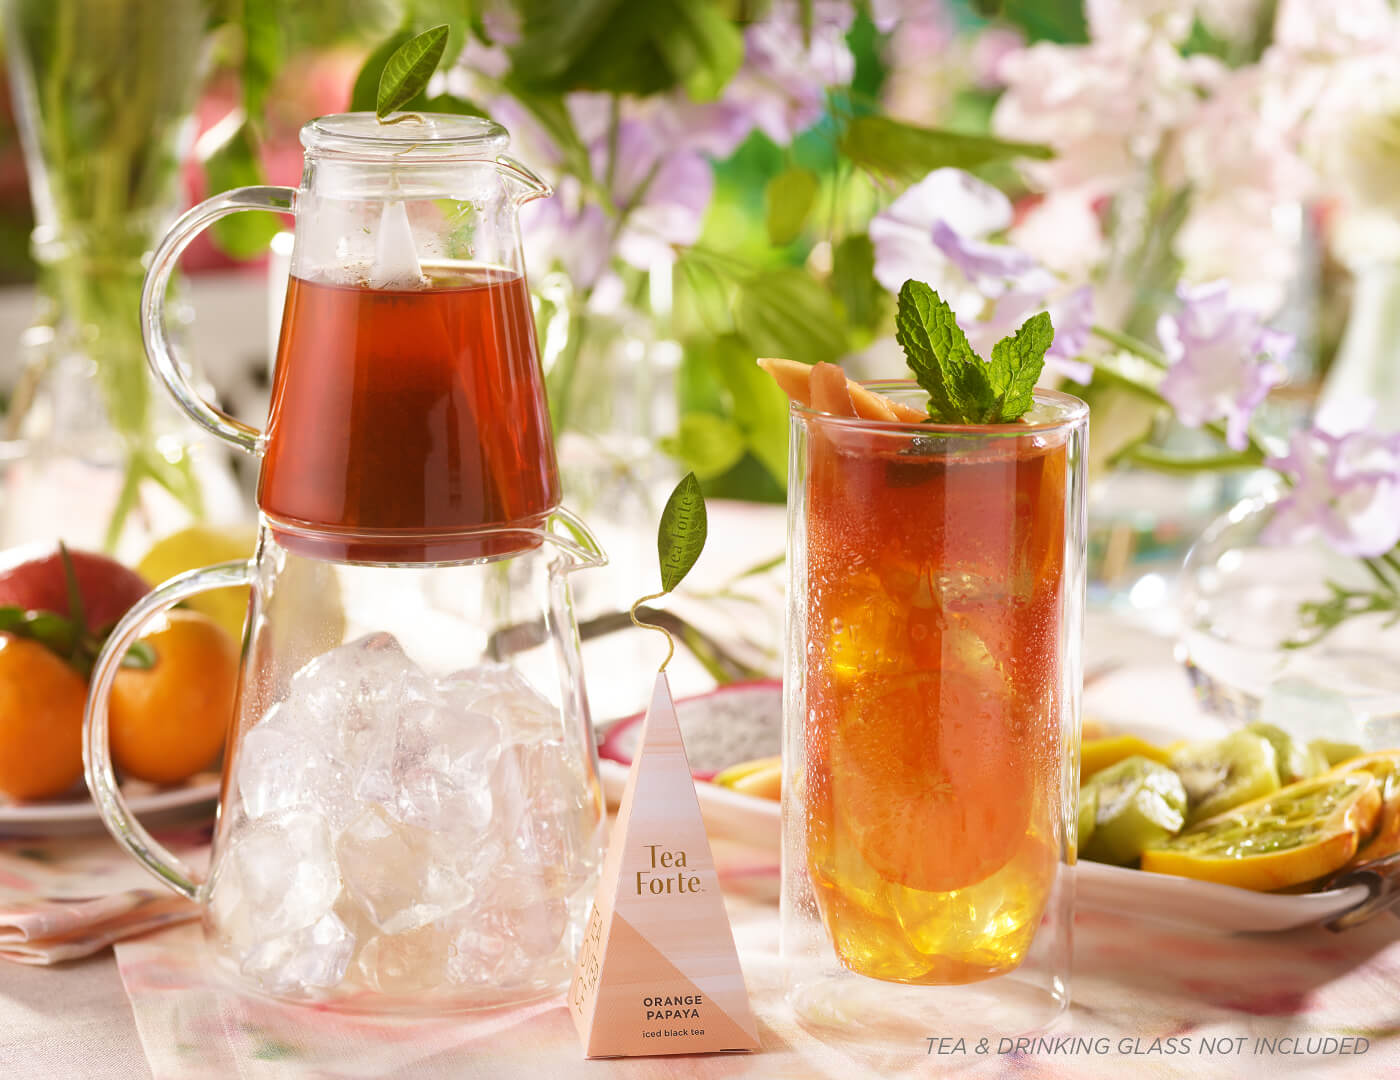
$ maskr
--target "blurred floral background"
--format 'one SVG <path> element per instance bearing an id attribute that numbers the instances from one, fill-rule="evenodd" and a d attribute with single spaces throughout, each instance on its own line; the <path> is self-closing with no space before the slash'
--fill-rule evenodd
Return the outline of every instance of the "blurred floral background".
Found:
<path id="1" fill-rule="evenodd" d="M 134 310 L 142 256 L 182 205 L 235 185 L 298 182 L 300 126 L 316 114 L 372 107 L 379 74 L 393 49 L 429 25 L 450 25 L 446 59 L 413 108 L 488 114 L 512 131 L 514 153 L 554 183 L 555 198 L 528 206 L 521 220 L 568 503 L 597 525 L 624 578 L 649 539 L 661 496 L 688 469 L 711 496 L 774 505 L 785 499 L 788 403 L 752 362 L 757 355 L 840 362 L 862 378 L 906 373 L 893 336 L 893 293 L 908 276 L 928 281 L 946 297 L 980 349 L 1047 307 L 1057 331 L 1049 372 L 1094 406 L 1090 543 L 1096 597 L 1152 609 L 1190 543 L 1239 498 L 1292 485 L 1267 533 L 1289 541 L 1324 535 L 1340 553 L 1372 559 L 1375 583 L 1357 594 L 1377 612 L 1400 610 L 1400 570 L 1382 560 L 1400 538 L 1400 393 L 1395 342 L 1400 300 L 1400 222 L 1394 178 L 1400 155 L 1400 20 L 1388 0 L 326 0 L 7 0 L 4 31 L 13 95 L 0 136 L 0 276 L 40 284 L 40 313 L 11 370 L 9 435 L 70 450 L 77 437 L 37 406 L 62 370 L 96 373 L 81 431 L 109 430 L 121 479 L 103 539 L 114 548 L 151 488 L 195 515 L 219 513 L 209 494 L 223 481 L 185 454 L 150 403 Z M 274 309 L 286 260 L 267 255 L 282 222 L 247 213 L 222 222 L 185 257 L 186 275 L 270 275 Z M 208 372 L 229 409 L 257 418 L 268 359 L 249 352 L 241 372 Z M 92 268 L 125 262 L 124 288 L 99 291 Z M 155 133 L 122 124 L 131 112 L 164 121 Z M 19 133 L 32 143 L 27 186 Z M 757 571 L 782 557 L 755 551 Z"/>

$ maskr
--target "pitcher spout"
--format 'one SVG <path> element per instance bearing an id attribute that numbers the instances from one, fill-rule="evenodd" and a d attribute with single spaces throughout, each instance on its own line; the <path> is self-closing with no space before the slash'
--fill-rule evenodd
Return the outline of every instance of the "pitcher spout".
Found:
<path id="1" fill-rule="evenodd" d="M 608 564 L 607 554 L 593 533 L 575 513 L 561 506 L 552 513 L 541 533 L 542 537 L 568 556 L 568 563 L 564 569 L 567 574 L 580 569 L 602 567 Z"/>
<path id="2" fill-rule="evenodd" d="M 505 155 L 496 157 L 496 166 L 511 190 L 514 203 L 519 206 L 538 199 L 552 196 L 553 188 L 547 181 L 515 159 Z"/>

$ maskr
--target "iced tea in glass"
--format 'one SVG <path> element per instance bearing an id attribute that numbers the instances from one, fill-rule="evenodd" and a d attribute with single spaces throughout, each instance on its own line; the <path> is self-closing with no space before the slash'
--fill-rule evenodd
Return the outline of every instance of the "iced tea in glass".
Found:
<path id="1" fill-rule="evenodd" d="M 1073 856 L 1082 544 L 1082 441 L 1087 409 L 1069 396 L 1044 391 L 1022 423 L 983 427 L 888 423 L 830 416 L 793 406 L 789 514 L 790 611 L 785 754 L 785 952 L 804 937 L 790 922 L 808 921 L 844 972 L 888 982 L 923 985 L 966 984 L 1011 972 L 1024 962 L 1062 889 L 1062 870 Z M 871 385 L 920 408 L 926 400 L 912 383 Z"/>

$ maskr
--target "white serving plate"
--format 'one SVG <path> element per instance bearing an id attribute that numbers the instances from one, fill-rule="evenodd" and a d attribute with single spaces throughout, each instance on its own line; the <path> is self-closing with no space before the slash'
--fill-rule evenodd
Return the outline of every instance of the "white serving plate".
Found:
<path id="1" fill-rule="evenodd" d="M 1362 884 L 1328 891 L 1294 895 L 1259 893 L 1234 887 L 1083 861 L 1077 864 L 1077 902 L 1081 909 L 1126 914 L 1149 921 L 1214 932 L 1277 932 L 1329 920 L 1362 902 L 1368 893 Z M 739 842 L 776 855 L 781 851 L 781 820 L 779 804 L 698 780 L 696 790 L 709 835 Z M 1131 733 L 1163 744 L 1181 738 L 1209 738 L 1224 731 L 1219 721 L 1188 708 L 1173 709 L 1174 723 L 1169 727 L 1156 717 L 1124 722 L 1117 719 L 1128 711 L 1111 707 L 1114 687 L 1105 686 L 1096 695 L 1115 732 Z M 601 778 L 610 805 L 617 805 L 625 786 L 629 766 L 613 760 L 601 760 Z M 1141 684 L 1134 688 L 1134 673 L 1125 671 L 1103 681 L 1115 684 L 1119 692 L 1141 694 Z"/>
<path id="2" fill-rule="evenodd" d="M 0 795 L 0 836 L 68 835 L 103 831 L 104 827 L 96 806 L 85 789 L 68 799 L 26 803 L 11 802 Z M 200 773 L 177 787 L 160 787 L 138 781 L 125 781 L 120 788 L 132 812 L 147 826 L 192 819 L 211 810 L 219 798 L 220 778 L 216 773 Z"/>

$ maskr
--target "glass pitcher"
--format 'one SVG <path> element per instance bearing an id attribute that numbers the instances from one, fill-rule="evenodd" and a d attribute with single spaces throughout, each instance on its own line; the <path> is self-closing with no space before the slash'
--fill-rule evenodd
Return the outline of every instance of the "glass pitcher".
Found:
<path id="1" fill-rule="evenodd" d="M 429 114 L 386 126 L 367 112 L 319 118 L 302 128 L 306 165 L 300 189 L 251 186 L 215 196 L 186 213 L 155 252 L 142 299 L 142 322 L 152 369 L 191 417 L 218 437 L 263 458 L 256 501 L 282 543 L 304 553 L 351 561 L 388 563 L 456 560 L 500 553 L 538 527 L 560 502 L 559 481 L 518 230 L 518 206 L 551 193 L 548 184 L 504 155 L 509 136 L 501 126 L 483 118 Z M 241 210 L 269 210 L 295 214 L 295 239 L 267 431 L 258 431 L 204 401 L 186 377 L 165 330 L 164 306 L 169 277 L 181 252 L 198 233 L 219 218 Z M 494 537 L 483 531 L 497 526 L 526 529 Z"/>
<path id="2" fill-rule="evenodd" d="M 254 558 L 180 574 L 148 595 L 118 624 L 94 668 L 84 726 L 87 782 L 110 830 L 149 870 L 177 892 L 202 904 L 206 936 L 224 969 L 245 987 L 290 1000 L 335 1002 L 354 1009 L 408 1011 L 490 1007 L 553 993 L 566 981 L 596 883 L 605 816 L 565 575 L 603 560 L 581 524 L 560 510 L 544 527 L 498 536 L 520 548 L 514 556 L 442 566 L 383 566 L 329 562 L 284 546 L 265 519 Z M 226 746 L 218 817 L 208 874 L 201 878 L 153 839 L 127 809 L 116 783 L 108 747 L 108 697 L 123 655 L 165 610 L 198 592 L 233 585 L 252 585 L 237 702 Z"/>
<path id="3" fill-rule="evenodd" d="M 506 131 L 483 118 L 429 115 L 383 126 L 367 113 L 320 118 L 302 130 L 307 162 L 301 188 L 245 188 L 214 197 L 184 215 L 155 253 L 143 295 L 143 326 L 153 370 L 193 419 L 241 449 L 261 455 L 259 540 L 253 559 L 180 575 L 156 590 L 119 622 L 94 668 L 85 722 L 85 773 L 108 827 L 155 876 L 204 906 L 206 938 L 241 985 L 289 1000 L 330 1002 L 373 1011 L 500 1006 L 553 992 L 566 981 L 596 879 L 604 814 L 567 574 L 605 561 L 588 529 L 559 505 L 559 484 L 518 237 L 517 205 L 549 192 L 527 169 L 504 157 Z M 107 698 L 128 646 L 167 608 L 199 590 L 251 585 L 235 714 L 226 743 L 218 819 L 208 874 L 200 879 L 152 840 L 123 804 L 107 749 Z M 195 234 L 221 216 L 246 208 L 295 213 L 296 238 L 267 432 L 225 415 L 194 392 L 166 338 L 162 306 L 173 262 Z"/>

